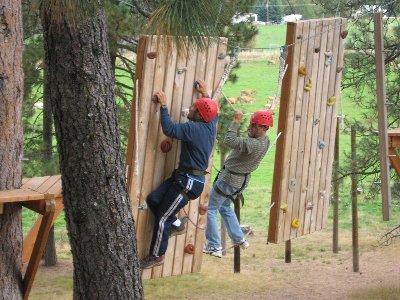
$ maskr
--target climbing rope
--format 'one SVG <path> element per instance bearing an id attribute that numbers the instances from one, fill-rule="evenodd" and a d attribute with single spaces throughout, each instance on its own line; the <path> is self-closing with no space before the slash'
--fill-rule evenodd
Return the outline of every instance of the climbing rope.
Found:
<path id="1" fill-rule="evenodd" d="M 232 69 L 236 64 L 240 53 L 240 47 L 236 46 L 235 48 L 234 46 L 233 55 L 229 63 L 226 67 L 219 83 L 216 89 L 213 94 L 212 100 L 216 101 L 220 96 L 222 91 L 222 88 L 227 80 Z"/>
<path id="2" fill-rule="evenodd" d="M 288 51 L 286 46 L 285 45 L 282 49 L 279 59 L 280 61 L 279 72 L 278 81 L 278 85 L 276 89 L 275 94 L 270 106 L 269 107 L 270 110 L 274 110 L 278 96 L 278 94 L 281 88 L 283 79 L 287 70 L 288 66 L 285 62 L 288 54 Z"/>

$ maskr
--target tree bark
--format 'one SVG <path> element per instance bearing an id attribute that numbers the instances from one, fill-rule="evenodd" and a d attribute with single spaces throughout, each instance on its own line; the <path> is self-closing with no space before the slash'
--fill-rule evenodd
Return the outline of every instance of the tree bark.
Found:
<path id="1" fill-rule="evenodd" d="M 22 107 L 23 95 L 22 44 L 23 39 L 21 2 L 13 0 L 0 0 L 0 191 L 21 187 L 22 169 L 21 160 L 23 153 Z M 21 206 L 17 204 L 4 204 L 3 209 L 3 214 L 0 215 L 0 299 L 22 299 L 22 276 L 21 272 L 22 264 L 22 239 L 21 216 Z"/>
<path id="2" fill-rule="evenodd" d="M 114 91 L 114 80 L 107 43 L 105 19 L 103 12 L 95 12 L 84 18 L 79 18 L 74 26 L 65 20 L 55 23 L 50 11 L 45 11 L 43 21 L 45 48 L 45 58 L 48 69 L 50 95 L 59 153 L 66 221 L 73 256 L 74 274 L 74 299 L 143 299 L 143 291 L 137 254 L 134 222 L 127 190 L 117 122 Z"/>
<path id="3" fill-rule="evenodd" d="M 43 154 L 43 158 L 45 162 L 50 162 L 52 159 L 52 151 L 53 129 L 53 119 L 51 105 L 51 100 L 49 96 L 49 84 L 45 82 L 44 86 L 43 105 L 43 149 L 42 147 Z M 54 225 L 50 230 L 43 257 L 45 261 L 45 266 L 55 266 L 57 263 L 57 256 L 56 252 L 54 230 Z M 47 72 L 47 68 L 45 68 L 45 72 Z M 48 175 L 55 175 L 53 174 L 45 174 Z M 45 76 L 47 80 L 49 78 Z"/>

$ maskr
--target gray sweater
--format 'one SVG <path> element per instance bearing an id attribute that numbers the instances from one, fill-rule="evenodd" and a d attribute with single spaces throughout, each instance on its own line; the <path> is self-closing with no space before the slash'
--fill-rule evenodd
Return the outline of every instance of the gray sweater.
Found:
<path id="1" fill-rule="evenodd" d="M 248 174 L 244 189 L 248 184 L 251 176 L 250 173 L 256 170 L 266 153 L 269 146 L 269 138 L 264 138 L 238 137 L 238 132 L 239 124 L 232 122 L 225 136 L 224 143 L 233 149 L 225 161 L 224 167 L 219 175 L 219 179 L 236 188 L 241 188 L 245 179 L 244 175 L 233 174 L 230 172 L 242 174 Z"/>

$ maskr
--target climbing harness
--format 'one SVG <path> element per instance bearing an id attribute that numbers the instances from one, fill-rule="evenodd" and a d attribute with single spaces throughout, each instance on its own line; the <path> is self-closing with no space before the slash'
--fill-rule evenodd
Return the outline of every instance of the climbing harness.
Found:
<path id="1" fill-rule="evenodd" d="M 234 202 L 240 200 L 242 204 L 242 207 L 244 204 L 244 197 L 242 193 L 240 192 L 242 192 L 244 188 L 248 177 L 250 173 L 239 173 L 228 170 L 224 165 L 223 167 L 218 173 L 214 180 L 213 185 L 214 190 L 219 194 L 230 199 L 230 200 Z M 233 175 L 240 176 L 244 176 L 244 180 L 241 187 L 235 192 L 233 194 L 229 195 L 226 194 L 220 190 L 216 184 L 215 184 L 218 178 L 221 171 L 221 170 L 225 170 L 229 173 Z"/>

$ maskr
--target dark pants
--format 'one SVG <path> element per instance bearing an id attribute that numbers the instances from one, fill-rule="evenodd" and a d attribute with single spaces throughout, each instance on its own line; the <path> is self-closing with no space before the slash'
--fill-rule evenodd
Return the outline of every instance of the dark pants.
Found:
<path id="1" fill-rule="evenodd" d="M 155 220 L 150 252 L 152 255 L 159 256 L 165 254 L 168 246 L 168 241 L 172 223 L 176 220 L 176 214 L 188 203 L 188 199 L 182 195 L 174 185 L 174 182 L 185 191 L 190 200 L 198 198 L 201 194 L 204 188 L 204 184 L 188 177 L 186 174 L 178 172 L 174 172 L 172 176 L 165 181 L 147 196 L 147 204 L 155 216 Z"/>

